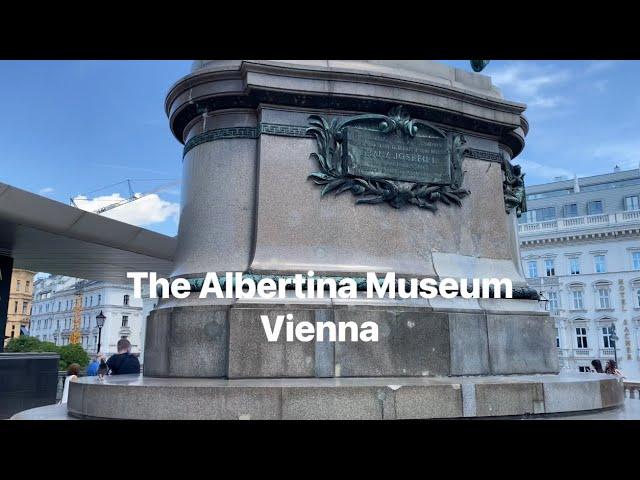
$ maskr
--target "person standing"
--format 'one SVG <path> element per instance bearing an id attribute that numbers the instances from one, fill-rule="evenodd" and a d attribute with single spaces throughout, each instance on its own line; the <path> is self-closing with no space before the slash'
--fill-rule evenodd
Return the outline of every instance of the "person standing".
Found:
<path id="1" fill-rule="evenodd" d="M 106 363 L 108 367 L 111 371 L 111 375 L 136 374 L 140 374 L 140 364 L 137 357 L 131 353 L 131 345 L 129 341 L 123 338 L 118 341 L 117 346 L 118 353 L 110 357 Z"/>
<path id="2" fill-rule="evenodd" d="M 99 364 L 100 366 L 100 361 L 103 357 L 103 356 L 100 352 L 92 361 L 87 368 L 86 375 L 89 376 L 96 376 L 98 372 Z"/>

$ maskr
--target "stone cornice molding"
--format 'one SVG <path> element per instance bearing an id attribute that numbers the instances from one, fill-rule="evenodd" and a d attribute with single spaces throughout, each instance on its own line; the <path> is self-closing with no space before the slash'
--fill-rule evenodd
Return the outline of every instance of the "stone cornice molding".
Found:
<path id="1" fill-rule="evenodd" d="M 392 103 L 404 105 L 413 117 L 458 128 L 467 127 L 472 130 L 492 135 L 515 156 L 522 150 L 528 125 L 522 114 L 526 108 L 524 104 L 505 100 L 496 95 L 494 91 L 466 88 L 461 83 L 401 70 L 393 74 L 372 69 L 300 64 L 272 61 L 245 60 L 239 63 L 229 63 L 197 70 L 175 83 L 166 97 L 165 108 L 174 136 L 184 144 L 185 126 L 201 113 L 233 108 L 256 108 L 265 103 L 312 108 L 325 108 L 386 113 Z"/>

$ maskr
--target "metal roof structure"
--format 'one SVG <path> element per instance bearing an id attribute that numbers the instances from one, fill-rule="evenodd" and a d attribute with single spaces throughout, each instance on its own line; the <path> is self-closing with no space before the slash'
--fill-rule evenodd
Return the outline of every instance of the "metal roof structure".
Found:
<path id="1" fill-rule="evenodd" d="M 165 235 L 78 209 L 50 199 L 0 182 L 0 255 L 8 255 L 14 259 L 14 267 L 95 280 L 104 280 L 122 283 L 129 281 L 126 277 L 127 271 L 153 271 L 164 277 L 170 275 L 177 238 Z"/>

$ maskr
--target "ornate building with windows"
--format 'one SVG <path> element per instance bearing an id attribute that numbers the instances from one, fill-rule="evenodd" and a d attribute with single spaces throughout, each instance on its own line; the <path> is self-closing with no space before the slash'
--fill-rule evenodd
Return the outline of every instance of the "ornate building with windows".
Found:
<path id="1" fill-rule="evenodd" d="M 119 339 L 126 338 L 132 343 L 132 353 L 143 353 L 144 323 L 147 315 L 153 306 L 148 299 L 134 299 L 132 286 L 97 281 L 83 280 L 69 277 L 56 275 L 36 280 L 34 287 L 33 309 L 31 317 L 30 334 L 44 341 L 49 341 L 59 345 L 69 344 L 75 316 L 80 315 L 80 344 L 91 355 L 95 355 L 97 351 L 99 330 L 96 324 L 96 317 L 101 310 L 106 318 L 100 337 L 101 351 L 107 356 L 117 353 L 116 345 Z"/>
<path id="2" fill-rule="evenodd" d="M 528 210 L 519 220 L 519 233 L 522 263 L 530 286 L 541 292 L 546 304 L 554 317 L 557 329 L 556 343 L 562 369 L 586 371 L 593 359 L 600 359 L 604 367 L 608 359 L 617 359 L 619 367 L 628 378 L 640 380 L 640 170 L 618 171 L 611 173 L 526 187 Z"/>
<path id="3" fill-rule="evenodd" d="M 33 294 L 33 279 L 36 272 L 20 269 L 13 269 L 9 297 L 5 335 L 5 344 L 12 338 L 18 337 L 24 329 L 28 328 L 31 310 Z"/>

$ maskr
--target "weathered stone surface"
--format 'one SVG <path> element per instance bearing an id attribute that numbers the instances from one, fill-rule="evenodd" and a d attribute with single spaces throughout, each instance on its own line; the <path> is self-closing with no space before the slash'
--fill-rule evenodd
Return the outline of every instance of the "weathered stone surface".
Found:
<path id="1" fill-rule="evenodd" d="M 144 373 L 148 376 L 199 377 L 223 377 L 227 376 L 228 332 L 227 307 L 223 306 L 190 306 L 188 307 L 159 309 L 152 311 L 148 319 L 146 333 Z"/>
<path id="2" fill-rule="evenodd" d="M 570 396 L 556 386 L 565 383 L 586 393 L 590 385 L 608 384 L 616 403 L 608 406 L 622 405 L 625 399 L 614 390 L 622 391 L 622 384 L 596 375 L 563 374 L 559 375 L 491 376 L 456 378 L 406 377 L 366 378 L 228 379 L 189 379 L 153 378 L 131 375 L 107 377 L 103 384 L 94 377 L 82 377 L 71 384 L 68 407 L 71 415 L 83 417 L 144 419 L 380 419 L 521 416 L 533 413 L 544 413 L 543 399 L 544 388 L 553 385 L 553 394 L 560 392 L 564 408 L 568 411 L 582 410 L 586 405 L 578 395 Z M 550 399 L 552 409 L 555 400 Z"/>
<path id="3" fill-rule="evenodd" d="M 579 410 L 589 410 L 602 408 L 601 393 L 602 383 L 590 382 L 550 382 L 544 385 L 544 391 L 545 413 L 563 412 Z"/>
<path id="4" fill-rule="evenodd" d="M 260 317 L 267 314 L 273 326 L 278 315 L 283 315 L 294 312 L 289 306 L 272 306 L 267 308 L 232 308 L 230 316 L 229 357 L 229 378 L 290 377 L 315 377 L 315 342 L 286 341 L 286 320 L 277 342 L 268 342 Z M 294 325 L 302 321 L 307 321 L 315 324 L 315 309 L 296 308 L 293 317 Z"/>
<path id="5" fill-rule="evenodd" d="M 257 156 L 257 143 L 255 139 L 225 139 L 197 146 L 186 154 L 183 164 L 182 198 L 178 242 L 174 262 L 173 276 L 205 272 L 244 271 L 247 267 L 251 256 L 254 218 L 255 175 Z"/>
<path id="6" fill-rule="evenodd" d="M 607 408 L 624 402 L 624 390 L 622 384 L 622 380 L 618 378 L 606 379 L 600 383 L 600 393 L 602 404 L 602 408 Z"/>
<path id="7" fill-rule="evenodd" d="M 110 386 L 108 396 L 104 397 L 100 388 L 80 388 L 74 384 L 74 397 L 81 399 L 82 405 L 72 402 L 68 404 L 70 413 L 88 417 L 151 420 L 176 420 L 199 419 L 224 420 L 253 419 L 280 419 L 281 389 L 276 387 L 272 388 L 226 388 L 192 387 L 180 385 L 163 388 L 138 388 L 134 391 L 126 386 Z M 78 389 L 83 392 L 78 396 Z"/>
<path id="8" fill-rule="evenodd" d="M 338 342 L 335 347 L 335 376 L 423 376 L 448 375 L 450 366 L 449 355 L 449 331 L 447 314 L 420 310 L 402 311 L 387 309 L 369 309 L 338 308 L 334 310 L 335 322 L 355 321 L 359 326 L 366 321 L 377 322 L 379 330 L 379 342 Z"/>
<path id="9" fill-rule="evenodd" d="M 452 385 L 433 386 L 425 387 L 409 386 L 403 387 L 395 391 L 395 410 L 397 419 L 447 418 L 450 417 L 463 417 L 462 397 L 460 384 L 450 384 Z"/>
<path id="10" fill-rule="evenodd" d="M 308 420 L 322 419 L 327 420 L 371 420 L 382 419 L 383 410 L 379 392 L 384 392 L 385 388 L 365 387 L 345 387 L 343 388 L 291 388 L 283 390 L 282 397 L 282 420 L 289 420 L 295 419 Z"/>
<path id="11" fill-rule="evenodd" d="M 170 339 L 169 335 L 171 315 L 172 309 L 167 308 L 155 309 L 151 311 L 147 319 L 147 323 L 145 331 L 145 350 L 144 373 L 148 376 L 169 376 L 169 358 L 168 351 Z"/>
<path id="12" fill-rule="evenodd" d="M 485 314 L 449 313 L 449 322 L 451 357 L 451 375 L 472 375 L 489 374 L 489 358 L 486 319 Z"/>
<path id="13" fill-rule="evenodd" d="M 558 357 L 554 347 L 555 337 L 555 329 L 552 318 L 547 315 L 531 315 L 487 314 L 487 326 L 491 374 L 514 374 L 547 373 L 558 372 Z"/>
<path id="14" fill-rule="evenodd" d="M 544 402 L 543 387 L 541 383 L 496 383 L 476 384 L 475 388 L 476 396 L 476 416 L 502 416 L 519 415 L 539 413 L 544 413 Z"/>
<path id="15" fill-rule="evenodd" d="M 228 307 L 193 307 L 172 309 L 171 319 L 168 342 L 168 376 L 185 377 L 223 377 L 227 374 L 229 326 L 228 321 Z"/>

